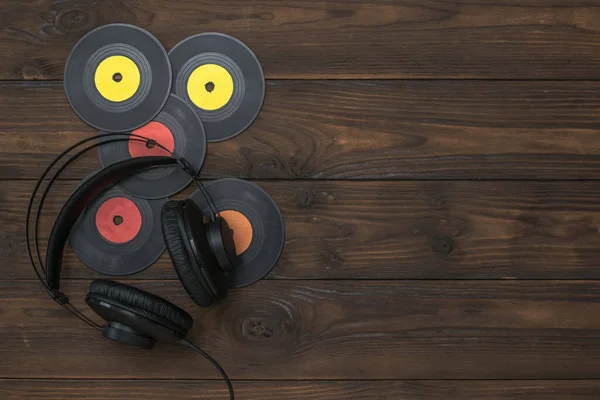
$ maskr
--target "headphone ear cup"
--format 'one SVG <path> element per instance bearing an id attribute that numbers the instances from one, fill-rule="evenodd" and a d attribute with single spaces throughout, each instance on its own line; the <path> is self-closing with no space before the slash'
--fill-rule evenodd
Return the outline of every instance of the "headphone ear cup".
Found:
<path id="1" fill-rule="evenodd" d="M 106 280 L 96 280 L 91 283 L 90 290 L 86 298 L 86 302 L 95 312 L 109 323 L 103 330 L 104 336 L 127 343 L 149 348 L 153 346 L 156 341 L 177 341 L 184 338 L 193 324 L 193 318 L 182 309 L 162 298 L 137 288 L 117 282 Z"/>
<path id="2" fill-rule="evenodd" d="M 184 310 L 172 303 L 160 297 L 138 288 L 114 281 L 98 279 L 93 281 L 90 286 L 90 291 L 87 297 L 95 295 L 113 300 L 126 306 L 145 316 L 158 317 L 164 319 L 180 331 L 187 331 L 193 326 L 193 318 Z"/>
<path id="3" fill-rule="evenodd" d="M 207 252 L 208 244 L 204 235 L 195 235 L 193 239 L 197 247 L 198 256 L 188 249 L 191 244 L 184 225 L 186 222 L 183 217 L 183 203 L 178 201 L 169 201 L 162 207 L 161 218 L 161 226 L 167 249 L 176 272 L 183 287 L 195 303 L 202 307 L 208 307 L 226 296 L 226 288 L 224 297 L 222 287 L 226 279 L 224 274 L 216 264 L 216 259 L 211 262 L 205 262 L 210 256 Z"/>

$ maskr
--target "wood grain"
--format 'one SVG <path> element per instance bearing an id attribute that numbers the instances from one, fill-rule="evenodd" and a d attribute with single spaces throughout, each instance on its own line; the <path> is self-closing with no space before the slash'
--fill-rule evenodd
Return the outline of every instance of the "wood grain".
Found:
<path id="1" fill-rule="evenodd" d="M 544 279 L 580 278 L 599 279 L 598 259 L 600 216 L 600 182 L 425 182 L 259 181 L 259 185 L 271 195 L 282 211 L 285 224 L 286 242 L 282 256 L 269 278 L 284 279 L 507 279 L 513 278 Z M 0 275 L 4 279 L 33 278 L 25 250 L 24 235 L 24 216 L 33 181 L 0 181 Z M 40 231 L 42 238 L 48 235 L 58 211 L 77 182 L 60 182 L 45 208 Z M 170 259 L 166 253 L 154 266 L 132 278 L 139 279 L 176 278 Z M 92 275 L 69 251 L 65 261 L 65 277 L 88 278 Z"/>
<path id="2" fill-rule="evenodd" d="M 439 281 L 384 282 L 333 281 L 329 282 L 263 282 L 232 292 L 226 303 L 207 311 L 194 306 L 177 281 L 144 282 L 135 285 L 164 297 L 188 310 L 196 321 L 190 338 L 222 363 L 232 379 L 343 379 L 600 379 L 600 320 L 589 317 L 600 313 L 600 282 L 583 281 L 497 282 Z M 0 377 L 9 378 L 213 379 L 219 376 L 205 360 L 183 348 L 164 345 L 149 351 L 117 344 L 103 338 L 50 301 L 37 282 L 25 281 L 0 282 L 0 340 L 3 344 Z M 88 283 L 65 280 L 62 287 L 75 304 L 92 313 L 82 304 Z"/>
<path id="3" fill-rule="evenodd" d="M 359 399 L 364 400 L 416 400 L 431 399 L 462 400 L 466 399 L 493 400 L 596 400 L 600 391 L 600 382 L 595 380 L 557 381 L 534 380 L 504 381 L 413 381 L 237 381 L 233 382 L 237 398 L 248 400 L 278 400 L 282 399 L 315 400 Z M 0 397 L 6 400 L 29 399 L 39 399 L 108 400 L 125 398 L 133 400 L 162 400 L 166 398 L 174 400 L 212 399 L 217 400 L 225 398 L 227 394 L 222 382 L 208 381 L 199 381 L 81 380 L 25 380 L 0 380 Z"/>
<path id="4" fill-rule="evenodd" d="M 188 36 L 202 32 L 218 31 L 234 35 L 249 45 L 258 56 L 268 78 L 377 78 L 578 79 L 598 78 L 598 56 L 600 4 L 596 1 L 571 1 L 567 7 L 562 0 L 482 0 L 475 2 L 429 0 L 416 2 L 407 0 L 303 1 L 266 1 L 250 4 L 242 0 L 212 1 L 176 1 L 167 8 L 161 0 L 130 2 L 119 0 L 92 2 L 81 0 L 34 0 L 25 6 L 19 0 L 3 0 L 0 16 L 0 44 L 7 49 L 0 61 L 0 79 L 62 79 L 63 65 L 72 46 L 89 30 L 107 23 L 122 22 L 136 24 L 153 32 L 168 49 Z"/>
<path id="5" fill-rule="evenodd" d="M 266 279 L 248 287 L 231 291 L 227 302 L 207 310 L 196 307 L 182 289 L 166 254 L 152 267 L 126 281 L 164 297 L 190 311 L 196 323 L 189 338 L 221 362 L 234 381 L 238 399 L 373 399 L 588 400 L 600 398 L 600 305 L 600 204 L 600 136 L 598 131 L 600 102 L 600 0 L 423 0 L 298 0 L 250 2 L 238 0 L 165 1 L 0 0 L 0 261 L 0 399 L 222 399 L 227 392 L 216 371 L 199 356 L 182 348 L 161 345 L 149 352 L 107 341 L 50 301 L 33 278 L 25 253 L 23 218 L 34 180 L 63 147 L 97 133 L 77 118 L 68 105 L 62 87 L 64 61 L 72 47 L 86 32 L 109 22 L 133 23 L 153 32 L 168 50 L 188 35 L 215 30 L 236 36 L 256 51 L 268 80 L 266 102 L 256 122 L 238 138 L 209 145 L 203 175 L 207 179 L 233 176 L 253 180 L 270 193 L 284 213 L 287 241 L 280 261 Z M 42 221 L 42 250 L 54 216 L 79 180 L 99 167 L 94 150 L 70 168 L 49 199 Z M 83 300 L 93 273 L 67 251 L 62 287 L 74 303 L 92 317 Z"/>
<path id="6" fill-rule="evenodd" d="M 264 179 L 596 179 L 600 174 L 600 136 L 598 132 L 600 100 L 600 82 L 377 81 L 311 82 L 269 82 L 266 101 L 257 121 L 245 132 L 234 139 L 209 145 L 203 173 L 207 177 L 229 176 Z M 70 109 L 60 83 L 2 83 L 0 87 L 0 172 L 2 179 L 37 178 L 49 162 L 68 145 L 94 134 Z M 99 166 L 93 150 L 90 155 L 70 169 L 67 176 L 81 179 Z"/>

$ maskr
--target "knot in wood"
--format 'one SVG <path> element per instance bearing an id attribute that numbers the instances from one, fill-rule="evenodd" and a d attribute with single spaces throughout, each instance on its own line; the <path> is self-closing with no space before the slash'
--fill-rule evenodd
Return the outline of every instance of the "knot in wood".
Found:
<path id="1" fill-rule="evenodd" d="M 17 241 L 14 236 L 7 233 L 2 232 L 0 235 L 0 251 L 6 254 L 10 253 L 14 253 L 20 251 L 20 247 Z"/>
<path id="2" fill-rule="evenodd" d="M 443 253 L 447 254 L 451 252 L 455 243 L 451 237 L 443 236 L 439 236 L 434 240 L 433 247 L 434 250 L 439 253 Z"/>
<path id="3" fill-rule="evenodd" d="M 93 18 L 90 14 L 84 10 L 78 9 L 71 9 L 73 10 L 68 10 L 61 13 L 57 16 L 57 28 L 62 31 L 69 32 L 75 32 L 84 30 L 88 28 Z"/>
<path id="4" fill-rule="evenodd" d="M 20 73 L 21 71 L 21 77 L 26 80 L 41 80 L 45 79 L 45 75 L 43 71 L 43 68 L 39 68 L 34 65 L 28 64 L 22 67 Z"/>
<path id="5" fill-rule="evenodd" d="M 250 18 L 254 19 L 258 19 L 264 21 L 270 21 L 274 19 L 275 17 L 273 13 L 267 12 L 262 12 L 258 13 L 255 13 L 250 15 Z"/>
<path id="6" fill-rule="evenodd" d="M 342 255 L 339 251 L 326 249 L 324 253 L 325 259 L 325 264 L 327 269 L 332 269 L 332 268 L 336 269 L 342 267 L 344 264 L 344 260 Z"/>
<path id="7" fill-rule="evenodd" d="M 270 339 L 274 334 L 274 329 L 277 325 L 272 322 L 275 322 L 264 318 L 251 317 L 242 321 L 242 333 L 244 337 L 254 340 L 261 340 Z"/>
<path id="8" fill-rule="evenodd" d="M 315 199 L 315 197 L 314 190 L 301 190 L 297 192 L 296 197 L 297 204 L 299 209 L 307 209 L 314 205 Z"/>

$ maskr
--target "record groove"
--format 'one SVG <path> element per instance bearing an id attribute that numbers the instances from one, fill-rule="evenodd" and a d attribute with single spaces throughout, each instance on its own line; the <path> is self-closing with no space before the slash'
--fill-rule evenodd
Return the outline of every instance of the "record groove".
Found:
<path id="1" fill-rule="evenodd" d="M 172 72 L 169 59 L 166 52 L 158 40 L 147 31 L 135 26 L 126 24 L 109 24 L 97 28 L 89 32 L 79 40 L 70 53 L 65 66 L 64 81 L 65 93 L 72 108 L 81 119 L 93 127 L 108 132 L 124 132 L 138 128 L 153 119 L 163 107 L 171 90 Z M 120 99 L 112 99 L 101 92 L 103 87 L 108 91 L 118 91 L 123 78 L 123 88 L 133 81 L 137 89 Z M 112 60 L 114 75 L 103 76 L 99 75 L 101 63 Z M 136 77 L 122 76 L 119 67 L 135 71 Z M 121 58 L 128 63 L 118 62 L 117 58 Z M 122 77 L 117 80 L 116 75 Z"/>
<path id="2" fill-rule="evenodd" d="M 114 44 L 104 46 L 93 54 L 86 64 L 83 79 L 83 86 L 89 99 L 99 108 L 107 112 L 120 113 L 128 112 L 132 110 L 145 100 L 149 93 L 152 82 L 151 69 L 148 61 L 144 55 L 138 50 L 132 46 L 125 44 Z M 142 79 L 140 86 L 134 95 L 129 99 L 119 102 L 113 102 L 104 98 L 94 86 L 94 72 L 102 61 L 108 57 L 116 55 L 123 55 L 128 57 L 139 67 L 141 75 L 147 77 L 147 79 Z M 114 118 L 119 116 L 112 116 Z"/>
<path id="3" fill-rule="evenodd" d="M 165 246 L 160 223 L 160 212 L 167 199 L 153 200 L 145 200 L 134 197 L 113 186 L 91 202 L 80 216 L 71 231 L 68 242 L 76 256 L 87 266 L 97 272 L 108 275 L 118 276 L 129 275 L 140 272 L 154 263 L 165 250 Z M 133 225 L 134 231 L 127 225 L 129 218 L 135 219 Z M 137 210 L 131 216 L 131 203 Z M 119 203 L 116 207 L 110 205 L 111 201 Z M 121 218 L 121 223 L 115 222 L 117 216 Z M 141 224 L 138 220 L 137 212 L 141 218 Z M 108 204 L 108 210 L 102 209 Z M 111 229 L 110 224 L 115 224 Z"/>
<path id="4" fill-rule="evenodd" d="M 206 152 L 206 135 L 201 121 L 191 107 L 184 101 L 176 95 L 171 95 L 163 110 L 151 122 L 160 124 L 167 128 L 173 137 L 174 147 L 173 151 L 176 155 L 184 157 L 190 164 L 195 171 L 199 171 L 203 163 Z M 146 199 L 156 199 L 170 196 L 184 189 L 192 180 L 188 174 L 177 166 L 152 168 L 120 182 L 116 185 L 129 194 Z M 98 151 L 100 162 L 103 168 L 123 160 L 132 158 L 128 140 L 100 145 Z M 155 155 L 170 155 L 163 150 L 157 147 Z M 144 126 L 134 133 L 145 136 Z M 111 141 L 111 137 L 99 138 L 100 142 Z M 140 142 L 134 142 L 141 147 L 146 145 Z M 162 144 L 158 138 L 156 138 L 157 142 Z"/>
<path id="5" fill-rule="evenodd" d="M 265 89 L 264 75 L 259 60 L 249 47 L 234 37 L 219 33 L 202 33 L 185 39 L 174 47 L 169 53 L 173 71 L 173 78 L 172 91 L 188 102 L 203 121 L 209 142 L 216 142 L 230 139 L 243 131 L 256 119 L 264 101 Z M 233 93 L 225 105 L 213 110 L 200 108 L 190 97 L 188 84 L 193 73 L 199 67 L 212 64 L 225 68 L 233 81 Z M 203 88 L 193 88 L 201 91 Z"/>

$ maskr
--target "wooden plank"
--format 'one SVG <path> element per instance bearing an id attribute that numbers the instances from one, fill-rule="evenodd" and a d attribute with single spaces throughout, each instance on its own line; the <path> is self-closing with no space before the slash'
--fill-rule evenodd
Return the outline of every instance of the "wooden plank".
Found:
<path id="1" fill-rule="evenodd" d="M 555 381 L 542 380 L 524 381 L 429 381 L 237 381 L 233 382 L 237 397 L 249 400 L 278 400 L 282 399 L 315 400 L 359 399 L 364 400 L 419 400 L 433 398 L 443 398 L 447 400 L 475 399 L 480 400 L 597 400 L 600 390 L 600 382 L 595 380 Z M 99 400 L 121 398 L 145 400 L 162 400 L 166 398 L 174 400 L 212 399 L 219 400 L 225 398 L 227 394 L 222 383 L 213 381 L 163 381 L 113 380 L 25 380 L 0 380 L 0 397 L 6 400 L 29 399 L 48 399 Z"/>
<path id="2" fill-rule="evenodd" d="M 600 137 L 599 133 L 600 82 L 380 81 L 317 81 L 269 82 L 266 101 L 257 121 L 245 132 L 234 139 L 209 145 L 203 173 L 207 177 L 230 176 L 261 179 L 429 179 L 597 179 L 600 174 Z M 75 116 L 66 101 L 61 83 L 0 83 L 0 172 L 3 179 L 37 178 L 47 164 L 68 145 L 95 133 Z M 72 168 L 67 176 L 81 178 L 99 166 L 93 153 Z"/>
<path id="3" fill-rule="evenodd" d="M 598 259 L 600 215 L 600 182 L 426 182 L 260 181 L 260 185 L 272 196 L 283 212 L 286 230 L 286 242 L 282 257 L 269 277 L 279 279 L 495 279 L 499 278 L 556 279 L 599 279 Z M 0 276 L 4 279 L 33 278 L 26 253 L 24 239 L 24 216 L 33 181 L 2 181 L 0 185 Z M 60 182 L 45 208 L 41 226 L 41 237 L 46 237 L 60 208 L 77 182 Z M 154 266 L 133 277 L 144 279 L 177 278 L 166 253 Z M 94 275 L 69 252 L 65 259 L 66 277 L 87 278 Z"/>
<path id="4" fill-rule="evenodd" d="M 343 379 L 600 379 L 600 320 L 589 317 L 600 313 L 600 282 L 580 281 L 493 281 L 413 281 L 409 282 L 355 281 L 267 281 L 232 292 L 227 301 L 220 306 L 207 310 L 194 306 L 177 281 L 145 282 L 135 285 L 166 298 L 191 312 L 196 322 L 190 338 L 220 361 L 232 379 Z M 151 351 L 120 345 L 103 338 L 50 301 L 36 281 L 0 282 L 0 340 L 3 344 L 0 375 L 4 378 L 216 379 L 218 375 L 204 359 L 182 347 L 162 345 Z M 91 313 L 82 303 L 89 284 L 77 281 L 64 281 L 62 287 L 74 304 Z"/>
<path id="5" fill-rule="evenodd" d="M 320 0 L 308 1 L 267 1 L 249 4 L 242 0 L 212 1 L 179 1 L 169 5 L 167 13 L 163 1 L 126 2 L 111 0 L 103 2 L 38 0 L 26 7 L 19 0 L 3 0 L 2 5 L 0 43 L 6 50 L 0 62 L 0 79 L 62 79 L 63 65 L 70 50 L 79 38 L 93 28 L 107 23 L 120 22 L 137 24 L 153 32 L 168 49 L 189 35 L 210 31 L 219 31 L 234 35 L 249 45 L 259 56 L 268 78 L 478 78 L 588 79 L 600 77 L 598 56 L 600 5 L 597 1 L 573 1 L 566 5 L 562 0 L 484 0 L 473 3 L 458 1 L 361 0 L 342 2 Z"/>

